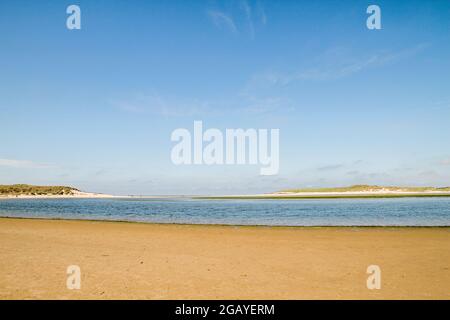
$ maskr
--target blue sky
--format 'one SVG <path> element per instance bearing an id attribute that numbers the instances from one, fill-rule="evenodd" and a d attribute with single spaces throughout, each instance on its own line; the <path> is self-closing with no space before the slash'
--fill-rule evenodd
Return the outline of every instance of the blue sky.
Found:
<path id="1" fill-rule="evenodd" d="M 118 194 L 225 194 L 266 192 L 291 187 L 310 187 L 358 184 L 421 185 L 450 186 L 450 1 L 237 1 L 0 1 L 0 183 L 62 184 L 75 186 L 84 190 Z M 175 166 L 170 159 L 170 133 L 177 128 L 192 129 L 194 120 L 202 120 L 205 128 L 280 128 L 280 173 L 274 176 L 259 176 L 259 166 Z M 381 7 L 382 30 L 368 30 L 366 9 L 371 3 Z M 81 30 L 67 30 L 66 9 L 72 3 L 81 7 Z"/>

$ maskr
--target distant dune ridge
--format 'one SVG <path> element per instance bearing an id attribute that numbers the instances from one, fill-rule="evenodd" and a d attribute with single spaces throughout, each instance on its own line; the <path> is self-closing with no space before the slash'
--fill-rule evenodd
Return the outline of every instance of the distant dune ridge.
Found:
<path id="1" fill-rule="evenodd" d="M 72 187 L 64 186 L 37 186 L 25 184 L 15 184 L 13 185 L 0 185 L 0 194 L 5 195 L 65 195 L 71 195 L 77 192 L 81 192 L 77 189 Z"/>
<path id="2" fill-rule="evenodd" d="M 112 197 L 111 195 L 96 193 L 83 192 L 76 188 L 67 186 L 39 186 L 24 184 L 15 184 L 13 185 L 0 185 L 0 197 L 5 197 L 9 198 L 13 197 L 22 198 L 28 198 L 49 197 L 56 198 L 61 197 L 65 198 L 69 197 L 86 198 L 108 197 Z"/>
<path id="3" fill-rule="evenodd" d="M 372 198 L 417 197 L 446 197 L 450 196 L 450 187 L 404 187 L 388 186 L 366 185 L 355 185 L 347 187 L 313 188 L 291 189 L 287 189 L 271 193 L 247 195 L 208 196 L 198 198 L 206 199 L 299 199 L 354 198 Z"/>
<path id="4" fill-rule="evenodd" d="M 209 199 L 220 198 L 220 199 L 235 198 L 257 199 L 264 198 L 340 198 L 367 197 L 385 197 L 430 196 L 450 196 L 450 187 L 406 187 L 388 186 L 366 185 L 355 185 L 347 187 L 313 188 L 291 189 L 287 189 L 271 193 L 248 195 L 204 196 L 193 196 L 193 198 Z M 0 198 L 110 198 L 117 197 L 112 195 L 99 193 L 83 192 L 76 188 L 68 186 L 40 186 L 24 184 L 16 184 L 12 185 L 0 185 Z M 124 196 L 127 197 L 137 197 L 135 196 Z"/>
<path id="5" fill-rule="evenodd" d="M 352 185 L 354 186 L 344 187 L 322 188 L 314 188 L 292 189 L 287 189 L 279 191 L 278 193 L 304 193 L 318 192 L 322 193 L 337 192 L 393 192 L 450 192 L 450 187 L 406 187 L 388 186 L 366 185 Z"/>

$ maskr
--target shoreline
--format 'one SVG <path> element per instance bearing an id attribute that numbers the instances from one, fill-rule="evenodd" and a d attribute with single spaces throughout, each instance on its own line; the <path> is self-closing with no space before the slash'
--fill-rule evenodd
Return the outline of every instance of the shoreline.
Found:
<path id="1" fill-rule="evenodd" d="M 152 195 L 146 196 L 137 196 L 131 195 L 125 196 L 101 194 L 91 194 L 89 193 L 73 195 L 0 195 L 0 200 L 21 199 L 27 200 L 40 199 L 126 199 L 146 199 L 169 200 L 178 199 L 201 200 L 299 200 L 303 199 L 307 200 L 316 199 L 375 199 L 398 198 L 429 198 L 450 197 L 450 193 L 446 192 L 438 193 L 369 193 L 326 193 L 288 194 L 269 194 L 247 195 L 220 195 L 214 196 L 196 195 L 188 196 L 184 195 L 176 196 L 178 195 L 165 196 L 167 195 L 157 196 Z"/>
<path id="2" fill-rule="evenodd" d="M 0 200 L 3 199 L 104 199 L 119 198 L 122 196 L 116 196 L 107 194 L 79 192 L 71 195 L 53 195 L 49 194 L 39 195 L 29 195 L 25 194 L 15 195 L 0 195 Z"/>
<path id="3" fill-rule="evenodd" d="M 279 229 L 284 228 L 291 229 L 300 228 L 345 228 L 380 228 L 384 229 L 389 228 L 397 229 L 408 228 L 416 228 L 420 229 L 425 228 L 436 228 L 443 229 L 447 228 L 450 229 L 450 225 L 437 225 L 433 226 L 421 225 L 278 225 L 234 224 L 224 224 L 202 223 L 188 223 L 166 222 L 159 222 L 127 220 L 113 220 L 69 218 L 32 217 L 8 216 L 0 216 L 0 220 L 3 219 L 31 220 L 56 221 L 95 222 L 117 223 L 132 224 L 154 225 L 157 226 L 176 226 L 205 227 L 226 227 L 233 228 L 237 227 L 242 228 L 248 227 L 249 228 L 275 228 Z"/>
<path id="4" fill-rule="evenodd" d="M 268 194 L 246 195 L 211 196 L 196 196 L 195 199 L 213 200 L 217 200 L 221 199 L 225 200 L 229 199 L 239 200 L 237 199 L 262 200 L 266 199 L 275 200 L 283 200 L 306 199 L 368 199 L 391 198 L 405 198 L 450 197 L 450 192 L 388 192 L 390 193 L 382 192 L 357 192 L 359 193 L 351 192 L 312 192 L 306 193 L 276 193 Z"/>
<path id="5" fill-rule="evenodd" d="M 248 227 L 130 223 L 94 221 L 22 219 L 0 218 L 0 299 L 220 299 L 450 299 L 450 233 L 448 228 L 297 227 Z M 366 288 L 367 267 L 373 264 L 379 265 L 382 273 L 382 286 L 380 290 L 370 290 Z M 81 290 L 68 290 L 66 286 L 67 268 L 71 265 L 78 265 L 81 271 Z"/>

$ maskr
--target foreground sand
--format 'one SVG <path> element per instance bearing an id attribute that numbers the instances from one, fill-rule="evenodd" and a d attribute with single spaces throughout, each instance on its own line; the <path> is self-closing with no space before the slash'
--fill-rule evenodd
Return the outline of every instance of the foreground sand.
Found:
<path id="1" fill-rule="evenodd" d="M 0 299 L 36 298 L 41 299 L 138 299 L 291 299 L 384 298 L 399 299 L 433 298 L 450 299 L 450 228 L 285 228 L 161 225 L 130 223 L 18 219 L 1 218 L 0 223 Z M 380 265 L 382 273 L 382 290 L 368 290 L 366 286 L 366 267 L 371 264 Z M 82 285 L 80 290 L 67 290 L 66 285 L 66 268 L 70 265 L 79 265 L 82 273 Z"/>

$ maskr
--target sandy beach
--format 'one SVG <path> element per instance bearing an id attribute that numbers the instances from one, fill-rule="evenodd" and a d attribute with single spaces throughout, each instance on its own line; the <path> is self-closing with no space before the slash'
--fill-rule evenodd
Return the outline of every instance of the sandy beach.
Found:
<path id="1" fill-rule="evenodd" d="M 259 194 L 237 195 L 197 196 L 197 198 L 208 199 L 285 199 L 316 199 L 339 198 L 345 199 L 346 198 L 398 198 L 421 197 L 450 197 L 450 192 L 446 191 L 433 191 L 420 192 L 398 191 L 381 191 L 341 192 L 282 192 Z"/>
<path id="2" fill-rule="evenodd" d="M 92 193 L 88 192 L 74 191 L 73 194 L 67 195 L 44 194 L 40 195 L 29 195 L 25 194 L 17 195 L 0 195 L 0 200 L 5 199 L 72 199 L 92 199 L 115 198 L 121 198 L 113 195 L 98 193 Z"/>
<path id="3" fill-rule="evenodd" d="M 450 299 L 450 228 L 360 228 L 327 227 L 315 228 L 204 226 L 82 221 L 21 219 L 0 218 L 0 299 L 7 299 L 355 299 L 431 299 Z M 369 290 L 366 286 L 366 267 L 372 264 L 380 265 L 382 275 L 382 286 L 380 290 Z M 77 264 L 81 269 L 81 290 L 68 290 L 66 286 L 66 267 Z"/>

